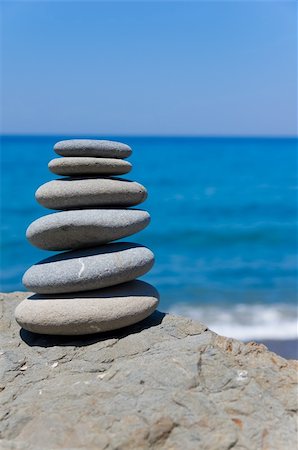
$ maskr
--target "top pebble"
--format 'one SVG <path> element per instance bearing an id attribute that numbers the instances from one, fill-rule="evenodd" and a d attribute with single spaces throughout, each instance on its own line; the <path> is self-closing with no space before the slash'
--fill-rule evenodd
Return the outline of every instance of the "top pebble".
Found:
<path id="1" fill-rule="evenodd" d="M 100 140 L 78 139 L 74 139 L 72 140 L 66 140 L 56 143 L 54 147 L 54 151 L 59 155 L 67 157 L 90 157 L 115 158 L 121 159 L 130 156 L 132 152 L 131 148 L 127 145 L 116 141 Z"/>

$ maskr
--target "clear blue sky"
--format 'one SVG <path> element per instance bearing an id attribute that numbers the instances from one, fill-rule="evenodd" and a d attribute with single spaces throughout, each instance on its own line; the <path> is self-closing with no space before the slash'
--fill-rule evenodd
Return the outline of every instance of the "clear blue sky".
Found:
<path id="1" fill-rule="evenodd" d="M 9 133 L 126 135 L 295 135 L 297 129 L 297 1 L 254 1 L 134 2 L 18 1 L 2 1 L 2 132 Z"/>

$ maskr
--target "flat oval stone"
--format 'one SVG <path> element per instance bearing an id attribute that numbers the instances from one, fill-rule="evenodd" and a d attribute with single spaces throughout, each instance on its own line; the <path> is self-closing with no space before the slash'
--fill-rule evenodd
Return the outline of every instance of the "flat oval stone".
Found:
<path id="1" fill-rule="evenodd" d="M 77 208 L 105 206 L 133 206 L 143 202 L 147 197 L 147 190 L 139 183 L 119 178 L 108 178 L 94 177 L 92 178 L 69 178 L 53 180 L 44 184 L 37 189 L 35 196 L 37 201 L 43 206 L 50 209 L 64 210 Z"/>
<path id="2" fill-rule="evenodd" d="M 86 157 L 67 157 L 63 158 L 55 158 L 49 162 L 48 167 L 50 171 L 58 175 L 72 176 L 77 175 L 90 175 L 94 174 L 105 175 L 119 175 L 128 173 L 132 167 L 131 163 L 128 162 L 121 159 Z"/>
<path id="3" fill-rule="evenodd" d="M 36 293 L 47 294 L 74 292 L 104 288 L 133 280 L 143 275 L 150 270 L 154 262 L 154 254 L 147 248 L 138 244 L 119 242 L 121 243 L 113 243 L 94 248 L 61 253 L 43 260 L 29 268 L 25 273 L 23 277 L 23 283 L 28 290 Z"/>
<path id="4" fill-rule="evenodd" d="M 62 156 L 79 156 L 77 157 L 85 156 L 89 156 L 107 158 L 125 158 L 131 155 L 132 151 L 130 147 L 126 144 L 114 141 L 104 140 L 80 139 L 73 139 L 69 140 L 64 140 L 56 143 L 54 147 L 54 151 L 58 154 Z"/>
<path id="5" fill-rule="evenodd" d="M 75 294 L 67 294 L 51 296 L 35 295 L 30 296 L 19 304 L 15 311 L 15 317 L 20 326 L 29 331 L 42 334 L 65 335 L 81 335 L 109 331 L 128 326 L 141 321 L 153 313 L 159 303 L 159 295 L 156 289 L 149 284 L 138 280 L 109 288 Z"/>
<path id="6" fill-rule="evenodd" d="M 88 247 L 105 244 L 111 241 L 123 238 L 136 233 L 145 228 L 150 223 L 150 216 L 148 212 L 135 209 L 86 209 L 82 210 L 74 210 L 55 213 L 44 216 L 34 221 L 27 229 L 26 236 L 30 243 L 41 249 L 57 251 Z"/>

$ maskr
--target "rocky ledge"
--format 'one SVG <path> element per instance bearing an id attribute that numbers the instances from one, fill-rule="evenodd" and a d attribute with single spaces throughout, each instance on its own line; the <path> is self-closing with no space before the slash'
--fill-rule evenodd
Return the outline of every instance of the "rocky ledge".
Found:
<path id="1" fill-rule="evenodd" d="M 297 439 L 296 418 L 297 408 L 296 361 L 288 361 L 267 350 L 265 346 L 252 343 L 246 344 L 217 335 L 202 324 L 183 318 L 156 312 L 149 318 L 136 325 L 116 332 L 82 337 L 49 337 L 20 330 L 13 317 L 14 308 L 25 297 L 25 293 L 2 294 L 1 345 L 1 404 L 0 449 L 112 449 L 123 450 L 130 449 L 213 450 L 296 449 Z"/>

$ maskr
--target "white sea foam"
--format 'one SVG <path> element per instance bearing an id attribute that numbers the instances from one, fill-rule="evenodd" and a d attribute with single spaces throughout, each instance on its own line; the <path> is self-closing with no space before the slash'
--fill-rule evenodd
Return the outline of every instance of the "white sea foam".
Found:
<path id="1" fill-rule="evenodd" d="M 281 340 L 294 339 L 298 338 L 298 313 L 296 305 L 284 304 L 269 305 L 261 304 L 253 304 L 221 305 L 200 306 L 183 304 L 176 304 L 171 308 L 170 313 L 186 316 L 204 323 L 213 331 L 221 335 L 242 340 L 276 339 Z"/>

